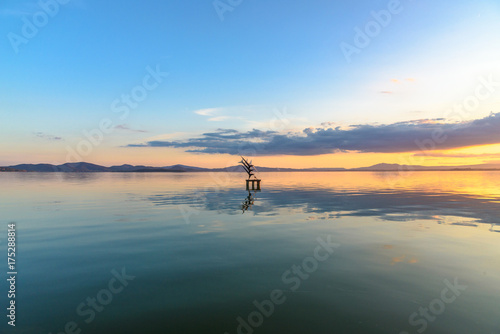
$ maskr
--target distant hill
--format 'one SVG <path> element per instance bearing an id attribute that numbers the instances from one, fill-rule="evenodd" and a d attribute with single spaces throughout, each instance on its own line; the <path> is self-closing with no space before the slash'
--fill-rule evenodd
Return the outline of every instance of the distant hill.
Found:
<path id="1" fill-rule="evenodd" d="M 500 169 L 500 164 L 482 164 L 476 165 L 454 166 L 429 166 L 409 165 L 389 164 L 378 164 L 368 167 L 350 169 L 353 171 L 443 171 L 466 170 L 495 170 Z"/>
<path id="2" fill-rule="evenodd" d="M 18 172 L 22 171 L 31 172 L 138 172 L 142 173 L 147 172 L 169 172 L 173 173 L 192 172 L 244 172 L 242 166 L 238 165 L 221 168 L 204 168 L 177 164 L 176 165 L 161 167 L 155 167 L 140 165 L 134 166 L 129 164 L 107 167 L 85 162 L 79 162 L 77 163 L 66 163 L 61 165 L 43 164 L 22 164 L 4 167 L 0 167 L 0 172 Z M 456 171 L 479 170 L 500 170 L 500 164 L 487 164 L 456 166 L 428 166 L 410 165 L 388 164 L 383 163 L 367 167 L 347 169 L 343 168 L 316 168 L 296 169 L 288 168 L 256 167 L 257 172 L 326 172 L 359 171 Z"/>
<path id="3" fill-rule="evenodd" d="M 20 170 L 24 170 L 28 172 L 104 172 L 108 171 L 108 167 L 105 167 L 89 163 L 83 162 L 78 163 L 68 163 L 60 165 L 44 164 L 22 164 L 8 167 Z"/>
<path id="4" fill-rule="evenodd" d="M 10 166 L 7 168 L 11 168 L 19 170 L 23 170 L 29 172 L 51 172 L 60 171 L 58 170 L 54 170 L 55 165 L 45 164 L 19 164 L 21 165 Z"/>
<path id="5" fill-rule="evenodd" d="M 167 173 L 182 173 L 186 171 L 173 169 L 157 168 L 146 168 L 144 169 L 138 169 L 130 172 L 142 173 L 149 172 L 160 173 L 158 172 Z"/>
<path id="6" fill-rule="evenodd" d="M 146 166 L 135 166 L 127 164 L 123 164 L 125 165 L 117 166 L 113 166 L 109 167 L 109 170 L 115 172 L 130 172 L 139 169 L 146 168 Z"/>
<path id="7" fill-rule="evenodd" d="M 206 171 L 207 169 L 205 168 L 195 167 L 177 164 L 177 165 L 163 167 L 163 169 L 174 170 L 185 172 L 191 172 Z"/>
<path id="8" fill-rule="evenodd" d="M 63 172 L 105 172 L 109 171 L 109 168 L 107 167 L 102 166 L 94 164 L 83 162 L 79 162 L 81 163 L 68 163 L 58 166 L 61 170 Z"/>
<path id="9" fill-rule="evenodd" d="M 0 172 L 27 172 L 24 170 L 16 169 L 8 167 L 0 167 Z"/>
<path id="10" fill-rule="evenodd" d="M 15 171 L 38 172 L 197 172 L 210 170 L 204 168 L 181 165 L 177 165 L 162 167 L 155 167 L 140 165 L 135 166 L 127 164 L 116 166 L 107 167 L 85 162 L 80 162 L 76 163 L 66 163 L 61 165 L 43 164 L 22 164 L 6 167 L 0 167 L 0 172 L 5 171 Z"/>

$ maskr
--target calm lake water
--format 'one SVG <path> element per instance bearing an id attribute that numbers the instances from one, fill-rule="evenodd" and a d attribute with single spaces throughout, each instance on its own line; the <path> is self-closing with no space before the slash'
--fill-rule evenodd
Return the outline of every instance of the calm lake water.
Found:
<path id="1" fill-rule="evenodd" d="M 500 172 L 417 172 L 413 174 L 334 172 L 330 173 L 260 173 L 263 191 L 250 194 L 245 190 L 244 174 L 208 173 L 157 174 L 131 173 L 68 174 L 50 173 L 0 173 L 2 231 L 0 235 L 4 261 L 7 256 L 7 224 L 15 221 L 17 228 L 16 328 L 8 327 L 5 310 L 8 287 L 4 279 L 0 285 L 3 309 L 2 333 L 278 333 L 468 333 L 500 334 Z M 6 260 L 2 266 L 5 278 L 7 270 Z"/>

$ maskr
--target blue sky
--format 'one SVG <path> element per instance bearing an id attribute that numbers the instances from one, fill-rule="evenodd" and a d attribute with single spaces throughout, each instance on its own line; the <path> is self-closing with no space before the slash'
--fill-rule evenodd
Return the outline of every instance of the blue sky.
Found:
<path id="1" fill-rule="evenodd" d="M 68 146 L 75 149 L 85 137 L 82 132 L 97 129 L 102 118 L 109 118 L 117 128 L 81 156 L 84 161 L 106 164 L 131 162 L 156 164 L 189 163 L 201 158 L 209 165 L 223 165 L 221 157 L 190 154 L 179 148 L 126 147 L 155 140 L 189 140 L 220 129 L 232 129 L 243 132 L 255 129 L 297 132 L 329 122 L 342 127 L 354 124 L 388 124 L 419 119 L 442 118 L 446 109 L 470 95 L 478 84 L 478 77 L 497 74 L 500 67 L 500 3 L 494 0 L 468 1 L 400 1 L 399 10 L 361 52 L 347 61 L 340 47 L 342 42 L 354 45 L 355 27 L 363 29 L 373 18 L 371 13 L 387 9 L 391 1 L 277 1 L 244 0 L 220 18 L 212 1 L 187 0 L 171 1 L 110 1 L 74 0 L 58 7 L 58 12 L 39 28 L 36 35 L 16 47 L 11 44 L 12 33 L 22 37 L 23 17 L 33 23 L 33 15 L 43 10 L 39 2 L 7 0 L 0 5 L 0 62 L 1 164 L 66 161 Z M 123 120 L 114 112 L 110 104 L 143 82 L 148 67 L 169 73 Z M 462 121 L 484 118 L 492 112 L 499 112 L 500 93 L 496 91 Z M 286 110 L 287 117 L 283 127 L 271 129 L 277 111 Z"/>

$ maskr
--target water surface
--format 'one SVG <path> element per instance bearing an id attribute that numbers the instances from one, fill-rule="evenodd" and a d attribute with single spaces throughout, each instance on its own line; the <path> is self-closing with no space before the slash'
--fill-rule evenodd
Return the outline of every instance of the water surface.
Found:
<path id="1" fill-rule="evenodd" d="M 250 194 L 245 190 L 244 174 L 208 173 L 100 173 L 92 174 L 36 173 L 0 173 L 2 221 L 5 227 L 0 236 L 2 245 L 6 245 L 7 223 L 16 221 L 18 233 L 17 327 L 13 329 L 4 322 L 2 333 L 60 333 L 69 322 L 75 322 L 82 333 L 358 333 L 500 333 L 500 172 L 424 172 L 410 173 L 333 172 L 329 173 L 260 173 L 263 191 Z M 105 299 L 113 271 L 133 276 L 119 292 L 111 294 L 111 300 Z M 107 302 L 99 305 L 92 318 L 88 298 Z M 277 290 L 282 291 L 277 305 L 266 303 Z M 328 240 L 336 245 L 330 254 L 326 247 L 316 250 Z M 2 281 L 0 288 L 7 292 L 6 282 Z"/>

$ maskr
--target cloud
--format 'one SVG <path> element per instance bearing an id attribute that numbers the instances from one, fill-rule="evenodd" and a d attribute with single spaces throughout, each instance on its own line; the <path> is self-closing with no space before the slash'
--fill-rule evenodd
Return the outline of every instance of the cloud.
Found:
<path id="1" fill-rule="evenodd" d="M 500 153 L 487 153 L 479 154 L 457 153 L 446 153 L 440 152 L 430 153 L 420 152 L 413 155 L 416 156 L 434 157 L 441 158 L 482 158 L 499 157 Z"/>
<path id="2" fill-rule="evenodd" d="M 194 111 L 194 113 L 203 116 L 214 116 L 215 112 L 219 109 L 217 108 L 208 108 L 206 109 L 202 109 Z"/>
<path id="3" fill-rule="evenodd" d="M 238 155 L 244 151 L 256 156 L 283 155 L 310 156 L 349 151 L 379 153 L 389 153 L 412 152 L 423 150 L 442 150 L 453 149 L 470 146 L 493 144 L 500 143 L 500 112 L 481 119 L 456 123 L 444 123 L 442 119 L 427 119 L 401 122 L 385 125 L 352 125 L 347 128 L 336 127 L 318 128 L 305 128 L 300 134 L 292 133 L 279 133 L 275 131 L 263 131 L 255 129 L 244 133 L 233 129 L 219 129 L 215 132 L 202 134 L 200 138 L 192 138 L 182 141 L 151 141 L 144 144 L 127 146 L 134 147 L 162 147 L 185 148 L 187 152 L 214 154 L 225 154 Z"/>
<path id="4" fill-rule="evenodd" d="M 63 140 L 63 138 L 59 136 L 57 136 L 46 134 L 42 132 L 35 132 L 34 135 L 39 138 L 41 138 L 52 141 L 56 141 Z"/>
<path id="5" fill-rule="evenodd" d="M 114 127 L 114 129 L 119 130 L 123 130 L 132 132 L 141 133 L 146 133 L 149 131 L 143 130 L 139 130 L 133 129 L 129 127 L 125 124 L 119 124 Z"/>
<path id="6" fill-rule="evenodd" d="M 222 115 L 220 114 L 225 111 L 227 112 L 229 110 L 226 108 L 209 108 L 205 109 L 202 109 L 194 111 L 195 114 L 202 116 L 209 117 L 207 121 L 214 122 L 220 122 L 232 119 L 240 119 L 242 118 L 238 117 Z"/>

